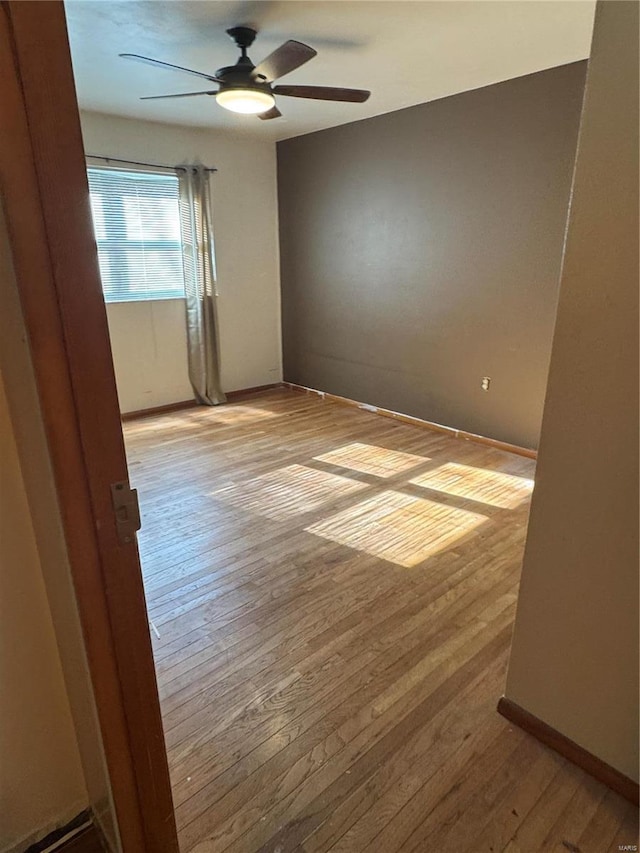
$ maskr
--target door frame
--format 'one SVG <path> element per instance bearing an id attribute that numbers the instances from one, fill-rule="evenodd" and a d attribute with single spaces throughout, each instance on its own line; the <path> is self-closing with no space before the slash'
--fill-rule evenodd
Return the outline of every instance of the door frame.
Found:
<path id="1" fill-rule="evenodd" d="M 3 117 L 3 143 L 0 155 L 0 178 L 17 286 L 26 327 L 94 693 L 119 832 L 124 853 L 178 853 L 178 844 L 163 730 L 139 557 L 135 539 L 124 545 L 118 539 L 110 488 L 113 483 L 129 480 L 106 316 L 90 210 L 85 158 L 62 0 L 1 0 L 0 39 L 11 48 L 0 50 L 0 113 Z"/>

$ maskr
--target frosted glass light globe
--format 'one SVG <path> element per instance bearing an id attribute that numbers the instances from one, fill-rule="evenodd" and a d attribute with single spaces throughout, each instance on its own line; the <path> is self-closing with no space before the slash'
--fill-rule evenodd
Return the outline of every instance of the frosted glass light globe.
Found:
<path id="1" fill-rule="evenodd" d="M 273 107 L 275 103 L 274 97 L 267 92 L 258 90 L 234 88 L 220 90 L 216 95 L 216 100 L 219 105 L 234 112 L 245 114 L 258 114 L 267 111 Z"/>

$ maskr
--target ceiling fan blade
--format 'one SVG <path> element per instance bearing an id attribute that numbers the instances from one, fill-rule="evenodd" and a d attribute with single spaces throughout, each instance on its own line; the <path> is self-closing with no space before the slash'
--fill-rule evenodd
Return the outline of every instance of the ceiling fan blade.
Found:
<path id="1" fill-rule="evenodd" d="M 263 120 L 266 120 L 278 118 L 283 115 L 275 105 L 274 107 L 267 111 L 263 113 L 258 114 L 258 117 Z"/>
<path id="2" fill-rule="evenodd" d="M 295 86 L 279 85 L 272 88 L 273 94 L 299 98 L 361 103 L 366 101 L 370 95 L 370 91 L 365 90 L 329 87 L 309 86 L 301 85 Z"/>
<path id="3" fill-rule="evenodd" d="M 139 55 L 127 53 L 121 53 L 120 57 L 142 62 L 153 65 L 181 71 L 215 82 L 219 82 L 218 78 L 214 76 L 162 61 Z"/>
<path id="4" fill-rule="evenodd" d="M 298 68 L 317 55 L 317 51 L 301 42 L 289 40 L 279 47 L 263 60 L 252 72 L 252 77 L 263 77 L 269 82 L 279 78 Z"/>
<path id="5" fill-rule="evenodd" d="M 146 96 L 139 98 L 142 100 L 160 99 L 171 98 L 180 98 L 196 96 L 203 95 L 215 95 L 218 91 L 199 91 L 201 92 L 196 92 L 173 94 L 162 95 L 156 96 Z"/>

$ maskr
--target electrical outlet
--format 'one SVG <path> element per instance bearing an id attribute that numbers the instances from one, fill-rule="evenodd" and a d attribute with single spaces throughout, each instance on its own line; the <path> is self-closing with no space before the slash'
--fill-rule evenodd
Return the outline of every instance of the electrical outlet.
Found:
<path id="1" fill-rule="evenodd" d="M 482 378 L 481 383 L 481 387 L 483 391 L 488 391 L 490 387 L 491 379 L 491 378 L 486 376 Z"/>

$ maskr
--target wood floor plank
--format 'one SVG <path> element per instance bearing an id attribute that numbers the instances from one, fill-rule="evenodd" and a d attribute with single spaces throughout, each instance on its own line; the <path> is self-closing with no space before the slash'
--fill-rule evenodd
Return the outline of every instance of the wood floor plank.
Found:
<path id="1" fill-rule="evenodd" d="M 542 793 L 566 764 L 565 759 L 550 750 L 540 750 L 536 747 L 536 756 L 523 773 L 521 768 L 517 768 L 517 775 L 512 784 L 501 799 L 487 812 L 475 828 L 476 832 L 473 849 L 479 853 L 494 853 L 503 849 L 514 835 L 540 797 Z"/>
<path id="2" fill-rule="evenodd" d="M 621 850 L 632 850 L 639 847 L 639 832 L 638 809 L 634 805 L 629 805 L 618 830 L 609 847 L 609 853 L 620 853 Z"/>
<path id="3" fill-rule="evenodd" d="M 412 665 L 425 659 L 429 649 L 439 649 L 445 646 L 443 631 L 438 631 L 436 625 L 431 636 L 424 637 L 419 645 L 415 645 L 416 637 L 410 635 L 406 641 L 396 643 L 391 654 L 387 650 L 381 659 L 373 660 L 368 670 L 364 670 L 348 683 L 347 689 L 340 684 L 327 684 L 328 692 L 320 696 L 312 696 L 300 707 L 290 705 L 291 718 L 285 737 L 288 753 L 274 759 L 266 770 L 265 777 L 273 779 L 277 774 L 277 768 L 286 768 L 306 753 L 316 748 L 323 739 L 359 717 L 366 721 L 371 716 L 379 716 L 382 712 L 384 702 L 388 703 L 397 683 L 402 688 L 402 682 Z M 186 821 L 193 819 L 194 809 L 201 812 L 212 795 L 202 791 L 203 796 L 196 796 L 188 803 Z M 274 755 L 281 743 L 278 738 L 272 738 L 270 757 Z M 458 631 L 454 641 L 460 644 L 466 638 Z M 257 732 L 259 739 L 265 734 L 261 727 Z M 208 772 L 215 776 L 214 770 L 211 766 Z M 182 810 L 178 808 L 178 816 L 182 819 Z M 265 748 L 260 750 L 264 760 Z M 247 746 L 256 746 L 250 740 Z M 177 791 L 178 797 L 182 796 L 182 791 Z M 450 637 L 456 632 L 449 630 Z M 362 654 L 371 652 L 366 648 Z M 306 732 L 304 738 L 298 736 Z M 479 626 L 472 632 L 477 633 Z"/>
<path id="4" fill-rule="evenodd" d="M 554 851 L 572 850 L 578 846 L 577 841 L 595 814 L 606 793 L 606 787 L 594 779 L 585 779 L 583 783 L 578 787 L 572 798 L 558 819 L 550 829 L 540 848 L 541 853 L 548 853 Z"/>
<path id="5" fill-rule="evenodd" d="M 564 768 L 563 772 L 556 775 L 551 783 L 544 791 L 536 803 L 505 847 L 505 853 L 524 853 L 540 849 L 545 841 L 550 830 L 556 823 L 576 793 L 579 787 L 590 785 L 591 781 L 580 769 L 567 763 Z"/>
<path id="6" fill-rule="evenodd" d="M 412 851 L 435 853 L 531 853 L 570 849 L 598 853 L 637 834 L 637 815 L 619 798 L 497 715 L 495 707 L 503 688 L 534 469 L 532 460 L 280 388 L 215 407 L 200 407 L 127 422 L 124 428 L 132 482 L 139 490 L 143 520 L 140 548 L 182 853 L 336 853 Z"/>
<path id="7" fill-rule="evenodd" d="M 293 643 L 280 636 L 278 632 L 273 635 L 261 633 L 258 645 L 249 638 L 248 652 L 243 654 L 245 644 L 238 644 L 231 656 L 220 661 L 218 656 L 206 659 L 203 665 L 186 671 L 184 687 L 171 697 L 173 702 L 165 701 L 166 712 L 191 696 L 196 696 L 203 690 L 203 677 L 207 676 L 206 684 L 216 685 L 215 690 L 218 701 L 222 693 L 219 682 L 231 671 L 232 679 L 252 676 L 271 663 L 271 674 L 279 663 L 291 666 L 311 651 L 323 648 L 339 639 L 345 629 L 350 631 L 349 652 L 354 651 L 359 643 L 367 643 L 370 648 L 378 628 L 367 617 L 375 615 L 379 623 L 386 620 L 384 637 L 391 641 L 399 638 L 398 630 L 405 634 L 418 625 L 430 619 L 432 627 L 439 611 L 452 605 L 457 609 L 447 615 L 450 619 L 460 607 L 473 604 L 484 594 L 488 584 L 495 583 L 502 579 L 501 573 L 481 579 L 468 575 L 471 563 L 456 575 L 456 585 L 449 577 L 423 595 L 412 589 L 393 597 L 383 595 L 387 587 L 382 586 L 377 596 L 372 593 L 371 585 L 367 584 L 367 595 L 361 601 L 354 597 L 355 593 L 350 596 L 351 611 L 339 620 L 334 608 L 333 615 L 336 621 L 331 632 L 326 631 L 326 620 L 323 614 L 305 626 L 301 637 L 296 637 Z M 278 660 L 278 654 L 285 650 L 287 654 Z M 271 640 L 275 641 L 275 649 L 271 649 Z M 393 623 L 398 623 L 393 634 Z"/>
<path id="8" fill-rule="evenodd" d="M 290 848 L 297 845 L 317 822 L 339 803 L 355 780 L 370 773 L 382 761 L 388 758 L 422 721 L 428 720 L 438 705 L 461 689 L 475 665 L 507 648 L 511 628 L 499 626 L 497 635 L 490 629 L 486 632 L 492 638 L 469 659 L 468 646 L 478 649 L 477 637 L 464 646 L 457 656 L 448 650 L 442 652 L 440 658 L 408 673 L 373 703 L 329 736 L 319 750 L 314 750 L 290 767 L 284 776 L 271 782 L 271 788 L 262 790 L 243 810 L 211 835 L 217 847 L 236 853 L 248 849 L 263 850 L 264 846 Z M 296 815 L 274 834 L 288 813 Z M 461 657 L 468 659 L 464 667 L 459 665 Z"/>
<path id="9" fill-rule="evenodd" d="M 435 618 L 428 631 L 423 627 L 411 632 L 405 637 L 395 643 L 392 649 L 371 645 L 363 647 L 362 652 L 375 652 L 379 655 L 372 661 L 365 692 L 356 697 L 355 708 L 366 709 L 365 697 L 371 695 L 380 713 L 383 699 L 388 702 L 396 683 L 400 685 L 401 689 L 406 689 L 406 680 L 412 671 L 411 664 L 421 666 L 427 658 L 432 666 L 436 660 L 435 654 L 444 650 L 452 651 L 455 644 L 459 645 L 479 632 L 482 626 L 476 622 L 466 632 L 449 623 L 445 631 Z M 301 704 L 291 702 L 286 710 L 293 722 L 308 709 L 331 709 L 330 700 L 326 696 L 322 705 L 317 705 L 317 697 L 310 691 Z M 264 721 L 252 719 L 253 731 L 242 728 L 242 739 L 235 730 L 231 736 L 237 741 L 242 740 L 242 745 L 235 748 L 245 750 L 256 745 L 265 733 Z M 197 754 L 197 764 L 211 755 L 215 756 L 222 742 L 228 738 L 221 730 L 217 737 L 209 738 L 208 733 Z M 503 606 L 510 607 L 513 603 L 514 597 L 512 593 Z M 277 716 L 281 723 L 285 718 L 282 711 Z M 209 765 L 209 773 L 214 774 L 214 768 Z M 334 678 L 326 686 L 333 687 Z M 429 658 L 429 649 L 434 650 Z M 451 641 L 447 645 L 446 636 Z M 253 732 L 258 739 L 254 741 Z M 195 759 L 190 758 L 192 766 Z M 238 756 L 234 749 L 233 756 Z M 384 685 L 390 685 L 384 690 Z"/>
<path id="10" fill-rule="evenodd" d="M 304 853 L 331 849 L 367 850 L 381 830 L 425 781 L 435 774 L 442 760 L 459 749 L 472 750 L 478 747 L 478 734 L 474 724 L 478 714 L 488 714 L 493 700 L 493 678 L 502 676 L 506 670 L 506 653 L 504 658 L 497 658 L 488 671 L 476 677 L 456 698 L 454 702 L 439 711 L 428 726 L 421 727 L 414 736 L 402 745 L 391 760 L 380 765 L 373 774 L 354 787 L 328 818 L 303 840 Z"/>
<path id="11" fill-rule="evenodd" d="M 635 833 L 637 837 L 637 812 L 632 805 L 618 797 L 613 791 L 607 790 L 596 811 L 578 839 L 576 846 L 584 853 L 596 853 L 610 850 L 614 838 L 621 827 L 626 816 L 635 813 L 636 820 Z"/>

